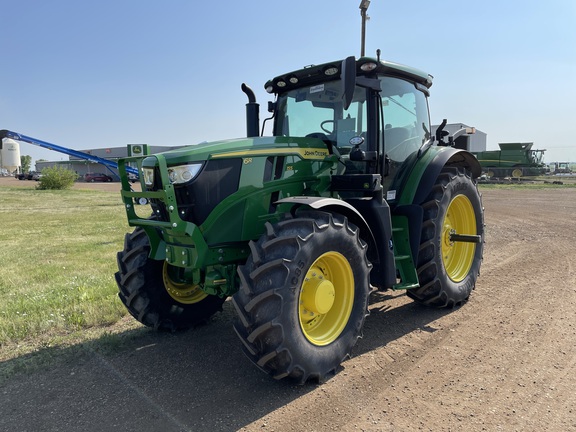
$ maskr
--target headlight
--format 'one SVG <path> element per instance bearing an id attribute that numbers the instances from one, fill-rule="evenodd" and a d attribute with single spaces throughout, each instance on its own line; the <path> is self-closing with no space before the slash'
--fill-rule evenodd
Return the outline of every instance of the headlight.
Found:
<path id="1" fill-rule="evenodd" d="M 168 172 L 171 183 L 176 184 L 185 183 L 192 180 L 199 172 L 203 164 L 199 163 L 197 164 L 193 164 L 169 167 Z"/>
<path id="2" fill-rule="evenodd" d="M 144 168 L 142 169 L 144 181 L 147 186 L 152 186 L 154 182 L 154 169 L 152 168 Z"/>

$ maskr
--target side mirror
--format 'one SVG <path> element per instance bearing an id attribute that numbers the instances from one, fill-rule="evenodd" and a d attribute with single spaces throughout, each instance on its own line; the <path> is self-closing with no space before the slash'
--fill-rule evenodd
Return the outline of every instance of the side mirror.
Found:
<path id="1" fill-rule="evenodd" d="M 350 56 L 342 62 L 342 67 L 341 78 L 343 90 L 342 95 L 344 106 L 343 105 L 344 111 L 348 109 L 352 101 L 354 94 L 356 82 L 356 61 L 354 56 Z"/>
<path id="2" fill-rule="evenodd" d="M 444 131 L 444 128 L 447 124 L 447 119 L 443 119 L 442 123 L 439 125 L 436 131 L 435 136 L 436 140 L 440 143 L 443 143 L 443 138 L 449 134 L 449 132 L 448 131 Z"/>

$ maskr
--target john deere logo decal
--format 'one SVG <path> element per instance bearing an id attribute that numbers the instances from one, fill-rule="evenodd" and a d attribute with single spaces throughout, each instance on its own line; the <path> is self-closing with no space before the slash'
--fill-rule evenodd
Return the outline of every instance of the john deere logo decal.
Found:
<path id="1" fill-rule="evenodd" d="M 329 154 L 327 150 L 305 150 L 303 155 L 305 156 L 303 157 L 327 157 Z"/>
<path id="2" fill-rule="evenodd" d="M 132 149 L 132 153 L 137 154 L 138 154 L 142 153 L 142 149 L 141 146 L 134 146 Z"/>
<path id="3" fill-rule="evenodd" d="M 300 156 L 305 159 L 313 159 L 320 160 L 329 156 L 328 150 L 311 148 L 310 149 L 294 148 L 286 148 L 284 149 L 264 149 L 242 150 L 222 153 L 213 155 L 212 158 L 219 158 L 239 156 L 245 159 L 250 159 L 250 156 L 267 156 L 271 154 L 280 155 L 286 155 L 295 154 Z"/>

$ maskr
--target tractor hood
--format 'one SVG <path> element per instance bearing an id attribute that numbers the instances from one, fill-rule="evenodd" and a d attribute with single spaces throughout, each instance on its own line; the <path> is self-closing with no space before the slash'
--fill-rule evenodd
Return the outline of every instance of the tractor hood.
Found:
<path id="1" fill-rule="evenodd" d="M 212 159 L 235 158 L 250 158 L 274 155 L 295 155 L 303 159 L 322 160 L 331 155 L 325 143 L 319 139 L 313 138 L 291 137 L 258 137 L 256 138 L 245 138 L 226 140 L 187 146 L 161 153 L 165 159 L 168 166 L 172 166 L 186 163 L 201 162 Z M 144 158 L 142 167 L 153 167 L 156 163 L 157 159 L 153 156 Z"/>

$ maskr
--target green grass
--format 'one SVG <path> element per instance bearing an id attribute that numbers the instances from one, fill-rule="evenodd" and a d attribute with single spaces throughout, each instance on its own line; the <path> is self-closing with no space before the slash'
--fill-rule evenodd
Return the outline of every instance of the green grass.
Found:
<path id="1" fill-rule="evenodd" d="M 107 327 L 121 319 L 127 312 L 117 297 L 117 289 L 114 278 L 117 251 L 122 249 L 124 234 L 132 229 L 128 226 L 119 193 L 85 190 L 38 190 L 31 188 L 0 188 L 0 297 L 0 361 L 55 344 L 66 343 L 66 337 L 77 338 L 79 332 L 89 333 L 98 327 L 104 333 Z"/>

